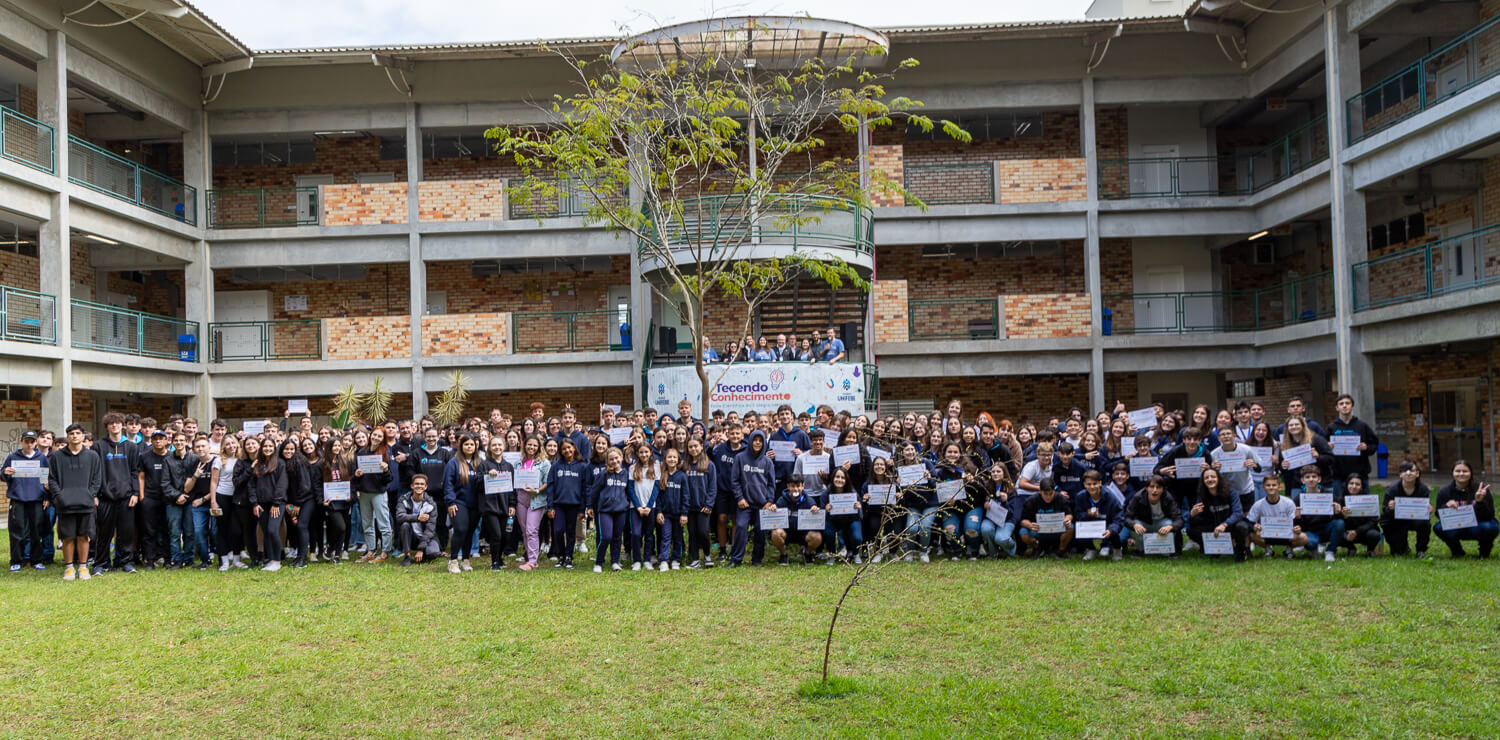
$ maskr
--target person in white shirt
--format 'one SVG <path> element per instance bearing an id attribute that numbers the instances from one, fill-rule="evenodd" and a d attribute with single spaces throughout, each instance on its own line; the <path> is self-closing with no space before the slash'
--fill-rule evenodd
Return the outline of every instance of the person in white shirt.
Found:
<path id="1" fill-rule="evenodd" d="M 793 466 L 793 476 L 803 481 L 805 494 L 809 496 L 820 496 L 826 491 L 831 467 L 831 455 L 824 446 L 825 435 L 821 429 L 812 429 L 807 433 L 810 443 L 810 450 L 797 456 Z M 822 463 L 816 472 L 807 472 L 814 469 L 817 463 Z"/>
<path id="2" fill-rule="evenodd" d="M 1265 555 L 1269 557 L 1274 554 L 1273 548 L 1278 545 L 1284 548 L 1285 555 L 1289 560 L 1296 551 L 1302 550 L 1307 542 L 1307 535 L 1301 531 L 1301 526 L 1293 526 L 1291 538 L 1267 538 L 1262 536 L 1262 524 L 1269 521 L 1283 522 L 1292 522 L 1296 515 L 1296 507 L 1292 499 L 1280 495 L 1281 481 L 1277 476 L 1268 476 L 1264 482 L 1266 497 L 1254 503 L 1246 517 L 1253 527 L 1249 537 L 1252 543 L 1265 548 Z"/>

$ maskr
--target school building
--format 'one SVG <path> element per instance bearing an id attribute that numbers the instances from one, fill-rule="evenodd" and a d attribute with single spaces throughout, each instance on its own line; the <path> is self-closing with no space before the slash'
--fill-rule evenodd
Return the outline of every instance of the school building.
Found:
<path id="1" fill-rule="evenodd" d="M 754 319 L 761 334 L 840 327 L 884 409 L 929 408 L 956 395 L 971 409 L 1032 421 L 1068 408 L 1265 401 L 1273 421 L 1296 392 L 1326 421 L 1337 392 L 1352 392 L 1393 453 L 1437 467 L 1462 455 L 1495 472 L 1500 309 L 1500 0 L 1344 0 L 1325 10 L 1304 0 L 1100 0 L 1086 20 L 875 29 L 895 59 L 921 60 L 892 89 L 967 127 L 972 144 L 901 128 L 830 140 L 830 154 L 860 151 L 928 204 L 883 201 L 829 248 L 875 279 L 868 295 L 798 284 L 769 301 Z M 0 438 L 22 427 L 96 421 L 107 409 L 234 419 L 280 416 L 286 397 L 307 397 L 320 412 L 342 385 L 365 390 L 378 378 L 397 394 L 393 415 L 422 414 L 455 368 L 470 376 L 473 410 L 571 403 L 589 416 L 599 403 L 637 405 L 645 370 L 688 354 L 660 340 L 681 319 L 644 287 L 655 267 L 628 241 L 582 221 L 581 200 L 567 191 L 554 203 L 510 203 L 505 187 L 521 170 L 485 146 L 486 127 L 542 121 L 532 103 L 569 90 L 568 68 L 539 41 L 254 51 L 183 0 L 0 0 Z M 715 345 L 736 337 L 743 316 L 730 302 L 707 311 Z M 608 52 L 619 37 L 551 41 L 581 57 Z M 856 26 L 803 19 L 806 33 Z"/>

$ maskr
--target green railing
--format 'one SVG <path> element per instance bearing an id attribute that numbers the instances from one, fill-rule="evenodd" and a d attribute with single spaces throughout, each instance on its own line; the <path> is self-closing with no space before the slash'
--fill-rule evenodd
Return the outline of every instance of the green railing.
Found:
<path id="1" fill-rule="evenodd" d="M 0 285 L 0 339 L 53 345 L 57 344 L 56 325 L 56 299 L 52 295 Z"/>
<path id="2" fill-rule="evenodd" d="M 191 337 L 191 354 L 196 361 L 196 347 L 199 326 L 197 322 L 174 317 L 157 315 L 74 299 L 71 304 L 72 347 L 76 348 L 169 359 L 180 359 L 188 348 L 179 346 L 179 337 Z"/>
<path id="3" fill-rule="evenodd" d="M 78 137 L 70 136 L 68 174 L 70 181 L 93 190 L 109 195 L 192 225 L 196 225 L 196 189 L 164 174 L 141 166 Z"/>
<path id="4" fill-rule="evenodd" d="M 1249 290 L 1105 294 L 1101 306 L 1103 334 L 1168 334 L 1253 331 L 1276 328 L 1333 316 L 1334 310 L 1332 272 L 1326 271 L 1264 288 Z"/>
<path id="5" fill-rule="evenodd" d="M 878 411 L 879 393 L 879 377 L 877 365 L 870 363 L 864 363 L 863 367 L 865 386 L 865 411 L 874 412 Z"/>
<path id="6" fill-rule="evenodd" d="M 7 159 L 50 173 L 55 173 L 55 135 L 52 127 L 9 108 L 0 107 L 0 155 Z"/>
<path id="7" fill-rule="evenodd" d="M 994 163 L 990 162 L 947 164 L 906 164 L 903 168 L 903 183 L 907 190 L 929 205 L 976 204 L 993 204 L 997 202 L 995 195 Z"/>
<path id="8" fill-rule="evenodd" d="M 511 344 L 513 353 L 566 352 L 583 351 L 621 350 L 619 312 L 611 309 L 550 312 L 516 312 L 511 315 Z"/>
<path id="9" fill-rule="evenodd" d="M 219 188 L 207 190 L 207 218 L 209 228 L 255 228 L 317 225 L 320 221 L 319 187 L 314 186 L 299 187 Z"/>
<path id="10" fill-rule="evenodd" d="M 862 254 L 873 254 L 873 212 L 846 199 L 832 196 L 799 194 L 778 194 L 758 207 L 753 220 L 748 199 L 742 195 L 707 196 L 679 201 L 680 208 L 662 237 L 676 251 L 692 252 L 700 244 L 713 244 L 703 255 L 704 260 L 722 258 L 721 250 L 734 250 L 758 240 L 762 244 L 803 248 L 832 248 L 851 249 Z M 642 258 L 653 257 L 643 243 L 639 249 Z"/>
<path id="11" fill-rule="evenodd" d="M 555 178 L 535 178 L 535 180 L 549 185 L 555 192 L 529 192 L 526 187 L 530 178 L 511 178 L 506 181 L 507 205 L 507 218 L 514 220 L 586 216 L 594 198 L 581 182 L 574 180 L 559 180 Z M 621 191 L 605 197 L 606 202 L 618 205 L 624 204 L 628 197 Z"/>
<path id="12" fill-rule="evenodd" d="M 1232 196 L 1255 194 L 1328 158 L 1328 129 L 1326 115 L 1321 115 L 1283 136 L 1264 148 L 1242 155 L 1160 158 L 1104 159 L 1099 161 L 1100 198 L 1108 200 L 1154 197 Z"/>
<path id="13" fill-rule="evenodd" d="M 1500 60 L 1491 49 L 1500 38 L 1500 16 L 1496 16 L 1429 52 L 1412 63 L 1347 100 L 1347 140 L 1352 144 L 1468 89 L 1500 73 Z"/>
<path id="14" fill-rule="evenodd" d="M 908 299 L 907 306 L 910 341 L 956 340 L 993 340 L 999 337 L 999 304 L 996 295 L 987 298 L 935 299 Z"/>
<path id="15" fill-rule="evenodd" d="M 246 321 L 240 322 L 214 322 L 209 325 L 210 357 L 212 362 L 320 359 L 322 349 L 321 320 L 305 320 Z"/>
<path id="16" fill-rule="evenodd" d="M 1362 311 L 1500 283 L 1500 224 L 1487 227 L 1384 255 L 1355 264 L 1352 268 L 1353 310 Z"/>

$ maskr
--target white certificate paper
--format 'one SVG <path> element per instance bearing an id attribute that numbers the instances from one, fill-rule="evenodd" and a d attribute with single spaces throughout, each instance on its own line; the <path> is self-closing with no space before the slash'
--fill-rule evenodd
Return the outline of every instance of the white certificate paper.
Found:
<path id="1" fill-rule="evenodd" d="M 258 435 L 263 433 L 266 425 L 266 421 L 244 421 L 242 424 L 242 431 L 247 435 Z"/>
<path id="2" fill-rule="evenodd" d="M 1333 454 L 1337 456 L 1358 456 L 1362 454 L 1358 449 L 1361 439 L 1360 435 L 1356 434 L 1339 434 L 1333 436 L 1330 440 L 1332 448 Z"/>
<path id="3" fill-rule="evenodd" d="M 1065 531 L 1066 526 L 1064 520 L 1067 515 L 1063 512 L 1049 512 L 1047 513 L 1038 513 L 1036 522 L 1040 528 L 1039 534 L 1059 534 Z"/>
<path id="4" fill-rule="evenodd" d="M 1203 535 L 1203 549 L 1205 554 L 1210 555 L 1230 555 L 1234 554 L 1232 536 L 1227 533 L 1218 533 L 1208 532 Z"/>
<path id="5" fill-rule="evenodd" d="M 608 430 L 610 444 L 613 446 L 622 444 L 629 440 L 633 429 L 629 427 L 615 427 Z"/>
<path id="6" fill-rule="evenodd" d="M 1299 498 L 1298 503 L 1302 516 L 1330 516 L 1334 514 L 1332 493 L 1304 493 Z"/>
<path id="7" fill-rule="evenodd" d="M 1289 519 L 1268 519 L 1260 522 L 1261 530 L 1261 537 L 1267 539 L 1290 540 L 1293 535 L 1293 522 Z"/>
<path id="8" fill-rule="evenodd" d="M 358 469 L 361 473 L 368 474 L 378 474 L 382 472 L 381 466 L 382 458 L 380 455 L 360 455 L 356 457 Z"/>
<path id="9" fill-rule="evenodd" d="M 1157 422 L 1156 412 L 1154 406 L 1129 412 L 1129 422 L 1133 429 L 1140 433 L 1151 429 L 1155 427 Z"/>
<path id="10" fill-rule="evenodd" d="M 1351 517 L 1366 517 L 1373 518 L 1379 516 L 1379 497 L 1371 493 L 1363 495 L 1349 495 L 1345 497 L 1345 505 L 1349 510 L 1347 515 Z"/>
<path id="11" fill-rule="evenodd" d="M 833 463 L 835 467 L 841 467 L 846 463 L 856 465 L 860 463 L 860 449 L 858 444 L 853 445 L 844 445 L 838 446 L 833 449 Z"/>
<path id="12" fill-rule="evenodd" d="M 869 496 L 868 504 L 874 506 L 882 506 L 896 503 L 895 486 L 891 484 L 870 484 L 867 488 L 867 492 Z"/>
<path id="13" fill-rule="evenodd" d="M 518 466 L 523 461 L 523 453 L 520 451 L 507 451 L 502 453 L 502 460 L 514 466 Z"/>
<path id="14" fill-rule="evenodd" d="M 1446 532 L 1474 527 L 1478 526 L 1474 506 L 1468 505 L 1454 508 L 1438 508 L 1438 514 L 1442 528 Z"/>
<path id="15" fill-rule="evenodd" d="M 1143 535 L 1144 550 L 1147 555 L 1169 555 L 1174 554 L 1175 550 L 1172 535 L 1163 535 L 1154 532 Z"/>
<path id="16" fill-rule="evenodd" d="M 831 456 L 826 453 L 819 455 L 813 455 L 809 453 L 805 453 L 798 459 L 802 460 L 803 472 L 805 474 L 827 473 L 829 470 L 828 465 Z"/>
<path id="17" fill-rule="evenodd" d="M 289 414 L 307 414 L 309 410 L 307 399 L 292 399 L 288 401 L 288 410 Z"/>
<path id="18" fill-rule="evenodd" d="M 1304 466 L 1311 465 L 1315 465 L 1317 462 L 1315 453 L 1311 445 L 1301 445 L 1285 450 L 1282 454 L 1283 460 L 1289 464 L 1291 470 L 1296 470 Z"/>
<path id="19" fill-rule="evenodd" d="M 1241 450 L 1237 449 L 1234 453 L 1227 452 L 1219 457 L 1220 469 L 1220 473 L 1231 473 L 1244 472 L 1246 469 L 1246 454 Z"/>
<path id="20" fill-rule="evenodd" d="M 1159 458 L 1151 456 L 1129 458 L 1129 463 L 1130 475 L 1134 478 L 1147 479 L 1151 477 Z"/>
<path id="21" fill-rule="evenodd" d="M 1104 538 L 1107 534 L 1108 522 L 1101 520 L 1096 521 L 1086 521 L 1078 522 L 1075 526 L 1075 537 L 1079 539 L 1083 539 L 1087 540 Z"/>
<path id="22" fill-rule="evenodd" d="M 922 481 L 927 473 L 925 465 L 919 464 L 902 466 L 897 469 L 899 484 L 904 487 L 914 485 Z"/>
<path id="23" fill-rule="evenodd" d="M 1177 479 L 1194 479 L 1201 478 L 1201 473 L 1204 462 L 1202 458 L 1180 458 L 1173 463 L 1176 467 L 1175 471 Z"/>
<path id="24" fill-rule="evenodd" d="M 1120 438 L 1120 451 L 1122 456 L 1130 456 L 1135 454 L 1135 436 L 1127 434 Z"/>
<path id="25" fill-rule="evenodd" d="M 963 490 L 964 482 L 960 479 L 944 481 L 936 483 L 936 497 L 939 503 L 946 503 L 953 500 L 965 500 L 965 494 Z"/>
<path id="26" fill-rule="evenodd" d="M 351 485 L 349 481 L 328 481 L 323 484 L 324 498 L 330 501 L 349 501 L 351 497 Z"/>
<path id="27" fill-rule="evenodd" d="M 762 530 L 785 529 L 789 528 L 789 510 L 782 508 L 773 511 L 764 509 L 759 512 L 759 525 Z"/>
<path id="28" fill-rule="evenodd" d="M 1271 466 L 1274 448 L 1269 446 L 1265 447 L 1257 447 L 1245 445 L 1253 455 L 1254 454 L 1259 465 L 1263 468 Z"/>
<path id="29" fill-rule="evenodd" d="M 872 446 L 867 448 L 867 451 L 871 458 L 880 458 L 889 461 L 892 459 L 892 454 L 888 451 L 882 448 Z"/>
<path id="30" fill-rule="evenodd" d="M 1429 499 L 1421 497 L 1394 497 L 1394 519 L 1414 521 L 1429 521 L 1431 514 L 1429 509 L 1430 503 Z"/>
<path id="31" fill-rule="evenodd" d="M 826 511 L 813 512 L 809 510 L 800 510 L 796 512 L 797 519 L 796 529 L 803 531 L 820 531 L 824 529 L 826 525 Z"/>
<path id="32" fill-rule="evenodd" d="M 484 493 L 488 495 L 492 495 L 509 492 L 514 490 L 514 486 L 512 473 L 503 471 L 494 476 L 486 475 L 484 478 Z"/>
<path id="33" fill-rule="evenodd" d="M 540 469 L 536 467 L 517 469 L 514 473 L 514 486 L 519 489 L 539 489 L 541 486 L 540 473 Z"/>
<path id="34" fill-rule="evenodd" d="M 772 441 L 768 443 L 771 452 L 775 453 L 775 458 L 777 462 L 792 462 L 795 456 L 796 444 L 792 441 Z"/>
<path id="35" fill-rule="evenodd" d="M 14 470 L 13 478 L 27 478 L 44 479 L 48 477 L 49 473 L 49 468 L 42 466 L 42 457 L 35 460 L 16 460 L 11 463 Z"/>
<path id="36" fill-rule="evenodd" d="M 835 516 L 852 515 L 857 513 L 857 503 L 858 495 L 853 493 L 835 493 L 829 495 L 829 512 Z"/>

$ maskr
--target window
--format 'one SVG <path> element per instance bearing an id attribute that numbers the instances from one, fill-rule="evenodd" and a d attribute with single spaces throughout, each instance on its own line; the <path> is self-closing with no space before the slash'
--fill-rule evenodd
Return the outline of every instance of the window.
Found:
<path id="1" fill-rule="evenodd" d="M 1255 378 L 1251 379 L 1228 381 L 1227 396 L 1231 398 L 1242 398 L 1259 397 L 1265 394 L 1264 378 Z"/>
<path id="2" fill-rule="evenodd" d="M 362 264 L 352 265 L 323 265 L 319 266 L 283 267 L 235 268 L 231 270 L 231 282 L 242 284 L 281 282 L 350 280 L 364 280 L 366 272 L 366 266 Z"/>
<path id="3" fill-rule="evenodd" d="M 396 160 L 404 160 L 406 157 L 406 143 L 404 137 L 388 136 L 383 136 L 379 138 L 379 159 L 383 161 Z"/>
<path id="4" fill-rule="evenodd" d="M 956 123 L 971 135 L 975 141 L 982 140 L 1022 138 L 1037 138 L 1043 136 L 1043 113 L 1001 113 L 963 117 L 956 119 Z M 951 141 L 949 137 L 937 122 L 942 116 L 934 114 L 934 129 L 926 133 L 914 124 L 907 124 L 906 139 L 910 141 Z"/>
<path id="5" fill-rule="evenodd" d="M 1364 117 L 1371 117 L 1399 104 L 1409 97 L 1419 94 L 1419 74 L 1417 68 L 1413 67 L 1366 94 L 1363 99 Z"/>

